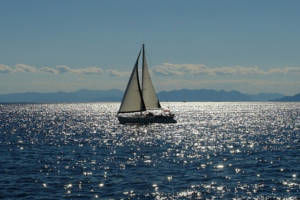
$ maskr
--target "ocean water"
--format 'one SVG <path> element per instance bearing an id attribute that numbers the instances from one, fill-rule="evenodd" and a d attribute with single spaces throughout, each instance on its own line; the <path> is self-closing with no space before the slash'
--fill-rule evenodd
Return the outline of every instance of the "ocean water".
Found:
<path id="1" fill-rule="evenodd" d="M 119 103 L 41 104 L 0 104 L 0 199 L 300 199 L 300 103 L 262 103 L 256 102 L 246 103 L 202 103 L 163 103 L 163 106 L 168 107 L 176 114 L 177 124 L 127 125 L 120 125 L 115 116 Z"/>

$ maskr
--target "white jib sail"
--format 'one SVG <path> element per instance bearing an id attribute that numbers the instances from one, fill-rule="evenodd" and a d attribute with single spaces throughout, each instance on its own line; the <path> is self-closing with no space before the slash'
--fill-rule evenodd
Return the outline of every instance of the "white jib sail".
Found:
<path id="1" fill-rule="evenodd" d="M 146 109 L 160 109 L 161 107 L 160 103 L 158 99 L 154 88 L 152 82 L 149 72 L 147 63 L 145 55 L 144 44 L 143 47 L 143 58 L 142 77 L 142 92 L 143 98 L 145 105 Z"/>
<path id="2" fill-rule="evenodd" d="M 128 83 L 124 94 L 120 108 L 118 112 L 119 113 L 125 113 L 132 112 L 145 111 L 145 107 L 144 102 L 142 96 L 141 90 L 139 82 L 138 71 L 138 63 L 141 52 L 142 51 L 140 51 L 136 62 L 132 72 Z"/>

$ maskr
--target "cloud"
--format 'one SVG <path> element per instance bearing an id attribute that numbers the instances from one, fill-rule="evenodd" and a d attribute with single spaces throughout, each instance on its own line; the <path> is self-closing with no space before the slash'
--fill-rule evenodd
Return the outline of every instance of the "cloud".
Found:
<path id="1" fill-rule="evenodd" d="M 129 76 L 129 72 L 124 72 L 116 70 L 113 70 L 109 69 L 111 70 L 106 70 L 106 72 L 110 75 L 114 77 L 120 77 Z"/>
<path id="2" fill-rule="evenodd" d="M 41 70 L 39 71 L 53 74 L 59 74 L 59 70 L 55 69 L 56 68 L 47 67 L 43 67 L 39 69 Z"/>
<path id="3" fill-rule="evenodd" d="M 94 67 L 89 67 L 78 69 L 73 69 L 72 72 L 80 74 L 87 74 L 85 75 L 94 74 L 102 74 L 103 72 L 103 70 L 101 68 L 93 66 Z"/>
<path id="4" fill-rule="evenodd" d="M 300 67 L 286 67 L 282 68 L 274 68 L 267 71 L 268 74 L 272 74 L 276 73 L 280 74 L 293 73 L 300 73 Z"/>
<path id="5" fill-rule="evenodd" d="M 57 67 L 56 65 L 56 70 L 60 73 L 64 73 L 71 72 L 72 74 L 73 70 L 71 68 L 65 65 L 58 65 Z"/>
<path id="6" fill-rule="evenodd" d="M 66 73 L 83 74 L 87 75 L 94 74 L 99 74 L 103 73 L 103 70 L 99 67 L 94 66 L 82 68 L 78 68 L 74 69 L 68 66 L 64 65 L 60 65 L 53 67 L 46 66 L 46 67 L 39 68 L 32 66 L 24 64 L 16 64 L 15 67 L 11 67 L 6 65 L 0 64 L 0 73 L 14 73 L 18 72 L 25 73 L 25 72 L 30 73 L 34 73 L 43 72 L 43 73 L 60 74 Z"/>
<path id="7" fill-rule="evenodd" d="M 159 75 L 167 76 L 202 75 L 216 76 L 229 75 L 266 75 L 264 76 L 275 74 L 295 74 L 300 73 L 300 67 L 295 66 L 291 67 L 291 66 L 272 68 L 265 70 L 257 66 L 232 66 L 210 67 L 203 64 L 175 64 L 166 62 L 156 66 L 152 67 L 152 72 L 153 72 Z M 23 64 L 16 64 L 15 66 L 11 66 L 0 64 L 0 73 L 44 73 L 55 74 L 53 75 L 68 73 L 72 74 L 85 75 L 92 75 L 107 74 L 113 77 L 127 77 L 130 75 L 130 71 L 125 72 L 114 69 L 110 69 L 104 70 L 100 67 L 94 66 L 78 68 L 72 68 L 66 65 L 58 65 L 53 67 L 47 66 L 41 68 L 29 65 Z"/>
<path id="8" fill-rule="evenodd" d="M 15 69 L 16 72 L 26 72 L 33 73 L 37 72 L 37 69 L 34 67 L 29 65 L 23 64 L 16 64 Z"/>
<path id="9" fill-rule="evenodd" d="M 65 65 L 60 65 L 53 67 L 46 66 L 44 67 L 39 68 L 32 66 L 24 64 L 17 64 L 13 67 L 7 65 L 1 64 L 0 65 L 0 73 L 38 73 L 43 72 L 41 73 L 60 74 L 65 73 L 82 74 L 86 75 L 97 74 L 102 74 L 104 70 L 99 67 L 94 66 L 81 68 L 77 68 L 75 69 Z"/>
<path id="10" fill-rule="evenodd" d="M 12 68 L 6 65 L 2 64 L 0 64 L 0 73 L 10 73 L 14 71 Z"/>
<path id="11" fill-rule="evenodd" d="M 75 69 L 69 67 L 65 65 L 57 65 L 55 71 L 56 69 L 58 73 L 70 73 L 83 74 L 87 75 L 96 74 L 100 74 L 104 71 L 99 67 L 95 67 L 95 66 L 83 68 L 79 68 Z"/>
<path id="12" fill-rule="evenodd" d="M 213 67 L 209 67 L 203 64 L 180 64 L 164 63 L 161 65 L 155 66 L 153 69 L 154 72 L 160 75 L 168 76 L 169 75 L 173 75 L 180 76 L 189 74 L 192 75 L 199 75 L 203 74 L 212 75 L 265 75 L 274 74 L 295 73 L 300 73 L 300 67 L 290 67 L 276 68 L 272 68 L 268 70 L 264 70 L 260 68 L 257 66 L 231 66 Z"/>
<path id="13" fill-rule="evenodd" d="M 208 69 L 208 73 L 209 72 L 213 74 L 219 74 L 217 75 L 228 74 L 245 75 L 262 75 L 267 73 L 259 68 L 258 66 L 245 67 L 241 66 L 234 66 L 232 67 L 221 67 Z"/>
<path id="14" fill-rule="evenodd" d="M 0 64 L 0 73 L 6 73 L 23 72 L 34 73 L 38 71 L 35 67 L 29 65 L 23 64 L 16 64 L 15 67 L 11 67 L 7 65 Z"/>
<path id="15" fill-rule="evenodd" d="M 168 63 L 164 63 L 161 65 L 155 66 L 153 69 L 154 72 L 163 75 L 183 75 L 188 73 L 193 74 L 198 74 L 203 72 L 207 70 L 207 68 L 205 65 L 201 64 L 198 65 L 194 64 L 176 64 Z"/>

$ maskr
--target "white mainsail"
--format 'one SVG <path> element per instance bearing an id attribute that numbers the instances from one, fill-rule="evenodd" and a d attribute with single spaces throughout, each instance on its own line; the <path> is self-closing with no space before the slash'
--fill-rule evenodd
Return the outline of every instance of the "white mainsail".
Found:
<path id="1" fill-rule="evenodd" d="M 128 83 L 124 94 L 120 108 L 118 112 L 119 113 L 137 112 L 146 110 L 139 82 L 138 69 L 138 64 L 141 51 L 140 51 L 134 67 L 132 72 Z"/>
<path id="2" fill-rule="evenodd" d="M 158 99 L 154 88 L 152 82 L 149 72 L 147 63 L 145 55 L 144 44 L 143 45 L 143 56 L 142 79 L 142 94 L 146 109 L 148 110 L 155 109 L 160 109 L 161 107 L 160 103 Z"/>

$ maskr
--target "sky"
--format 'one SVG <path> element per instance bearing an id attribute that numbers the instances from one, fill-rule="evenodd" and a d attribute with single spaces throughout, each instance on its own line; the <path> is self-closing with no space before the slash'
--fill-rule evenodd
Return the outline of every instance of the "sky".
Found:
<path id="1" fill-rule="evenodd" d="M 145 42 L 147 59 L 156 91 L 180 89 L 198 89 L 237 90 L 242 92 L 254 94 L 263 92 L 293 95 L 300 92 L 300 1 L 294 0 L 281 1 L 277 0 L 191 0 L 187 1 L 177 0 L 153 0 L 149 1 L 139 0 L 90 0 L 86 1 L 76 0 L 42 0 L 0 0 L 0 94 L 23 92 L 41 92 L 74 91 L 81 89 L 97 90 L 118 89 L 124 90 L 141 45 Z"/>

